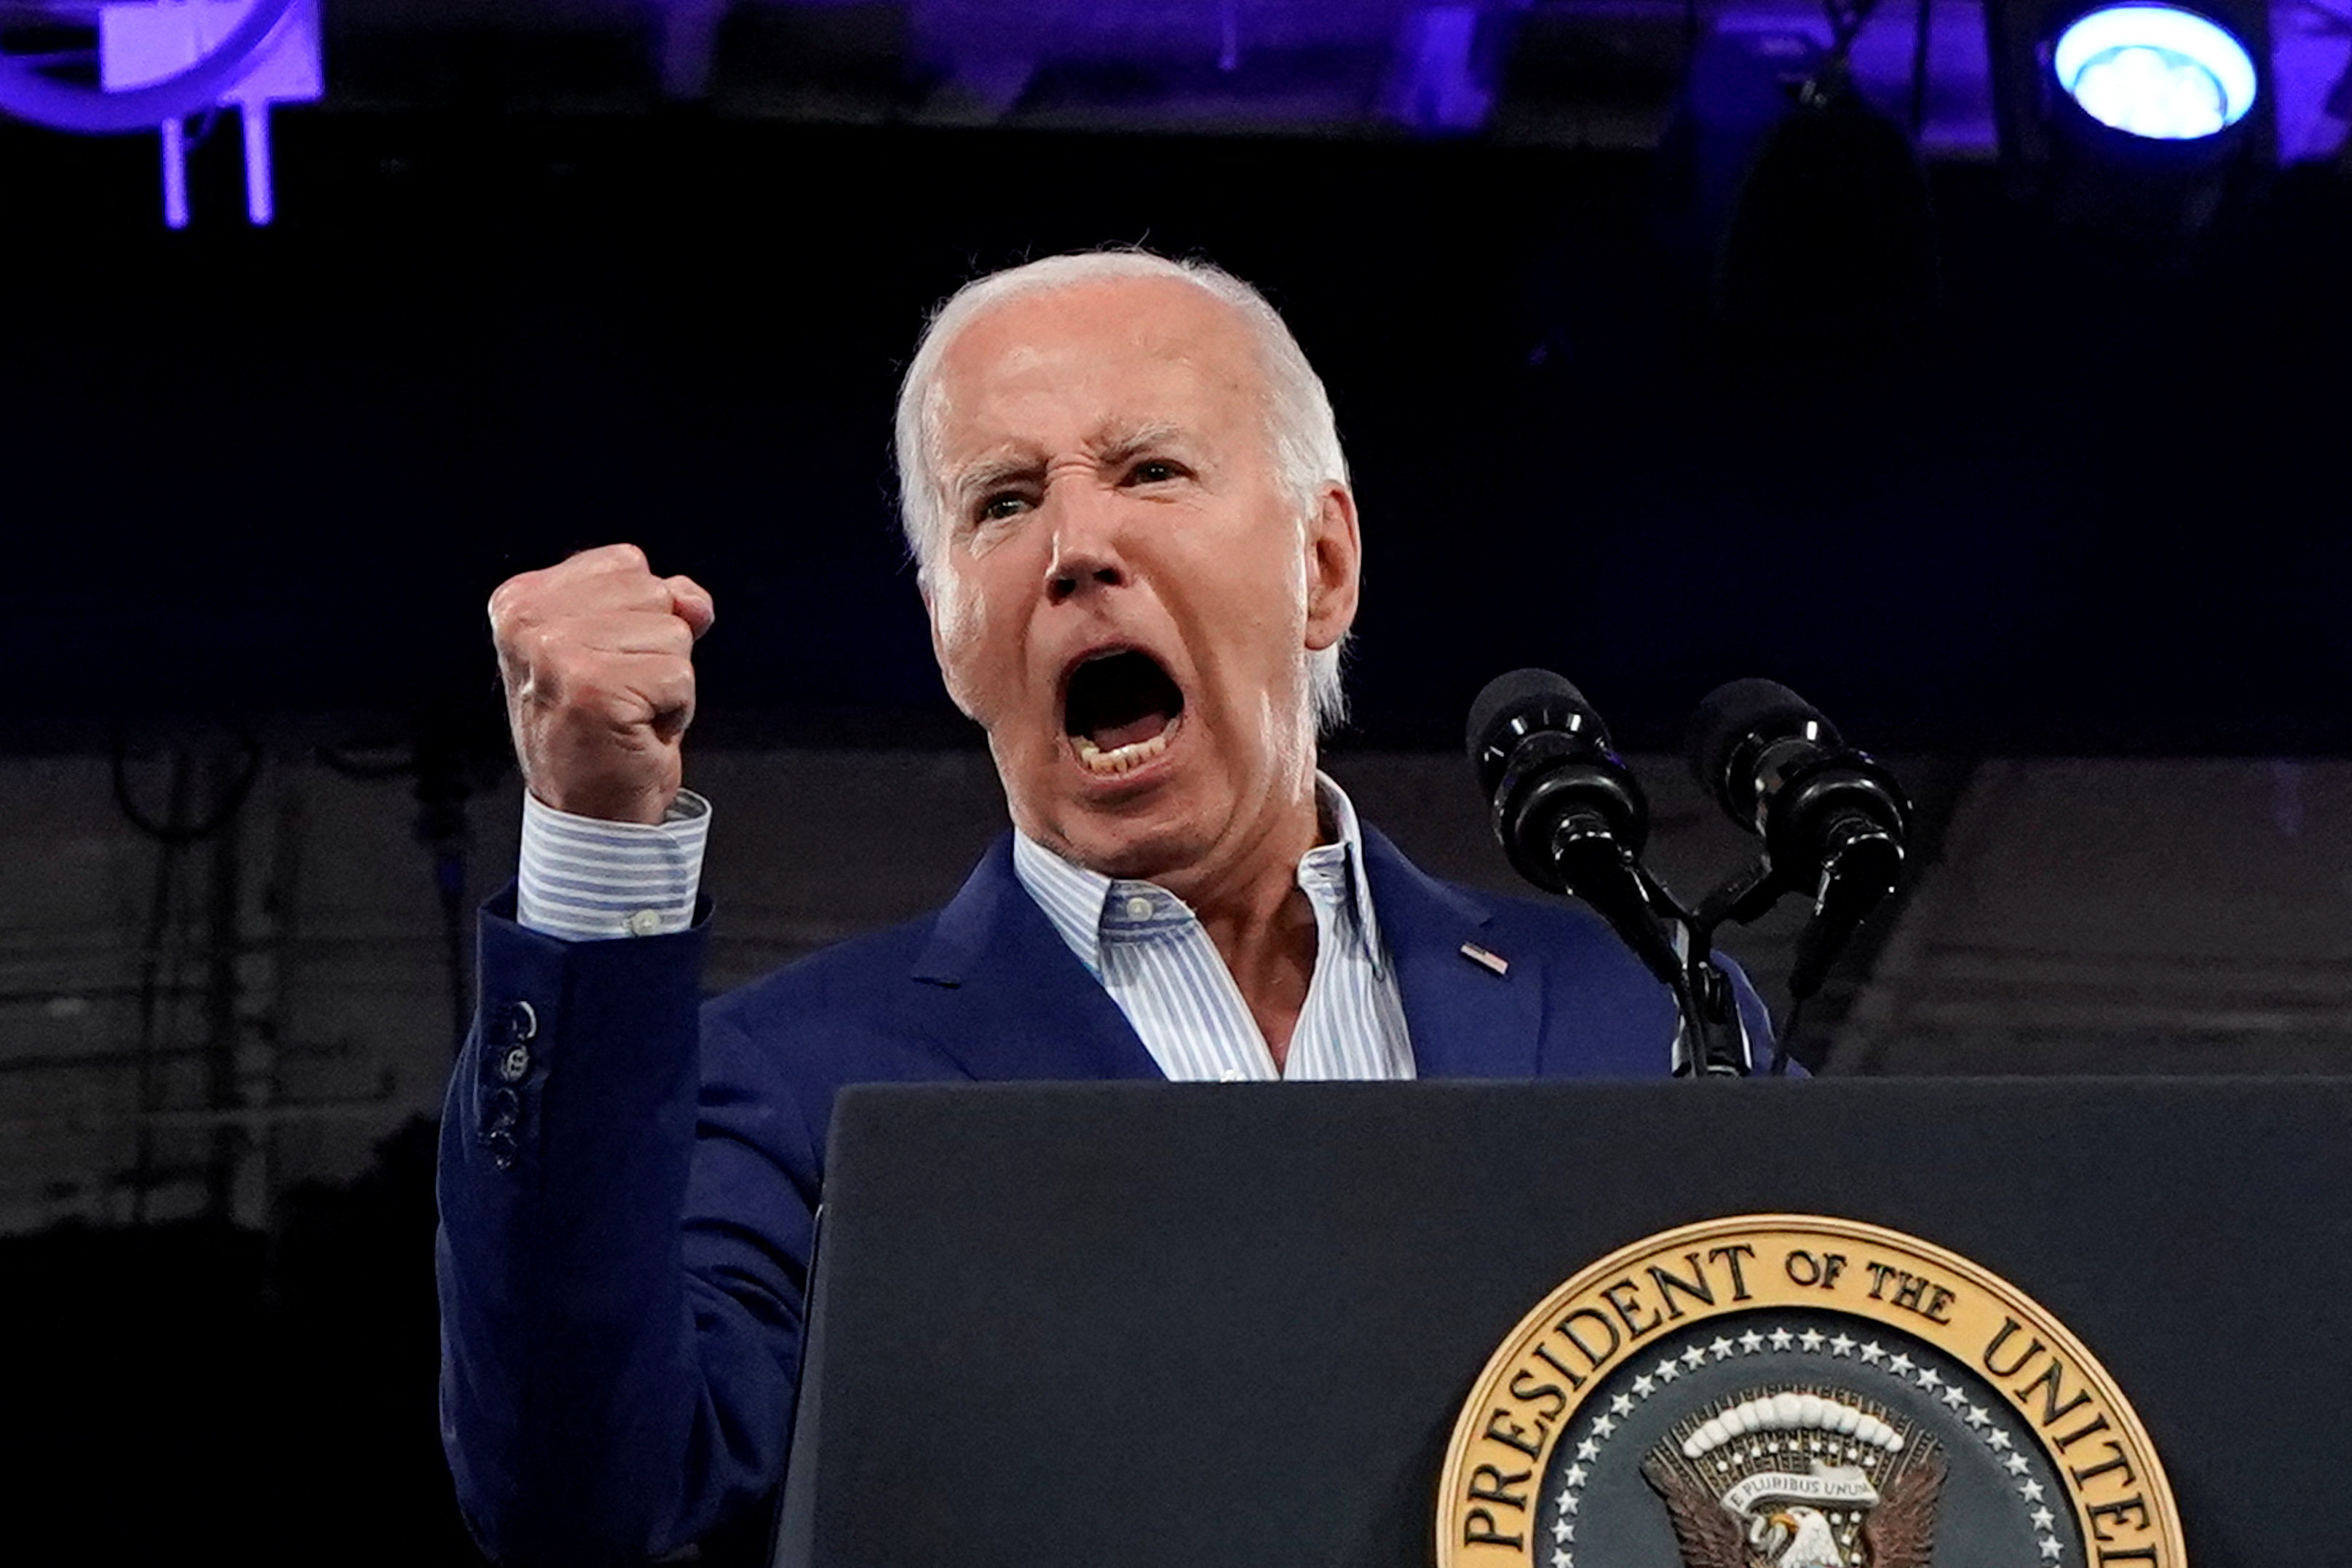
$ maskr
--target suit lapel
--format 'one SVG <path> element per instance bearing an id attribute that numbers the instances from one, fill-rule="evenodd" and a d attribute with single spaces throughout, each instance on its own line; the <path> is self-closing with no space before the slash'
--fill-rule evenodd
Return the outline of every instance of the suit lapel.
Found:
<path id="1" fill-rule="evenodd" d="M 977 1080 L 1160 1079 L 1161 1071 L 1105 989 L 1069 950 L 1013 870 L 1011 835 L 1000 837 L 939 918 L 911 976 L 929 996 L 925 1011 L 937 1014 L 936 1043 Z"/>
<path id="2" fill-rule="evenodd" d="M 1396 968 L 1418 1078 L 1532 1078 L 1538 1075 L 1542 1014 L 1541 953 L 1532 951 L 1492 952 L 1491 918 L 1472 898 L 1423 874 L 1373 827 L 1362 827 L 1367 868 L 1383 942 Z M 1500 974 L 1478 952 L 1507 965 Z"/>
<path id="3" fill-rule="evenodd" d="M 936 1044 L 976 1080 L 1153 1079 L 1164 1076 L 1116 1005 L 1070 951 L 1013 874 L 1009 834 L 998 840 L 939 918 L 911 974 L 928 997 Z M 1508 965 L 1501 974 L 1464 950 L 1465 944 L 1489 952 L 1491 919 L 1474 899 L 1420 872 L 1377 830 L 1365 826 L 1365 862 L 1384 944 L 1396 969 L 1418 1078 L 1533 1078 L 1539 1071 L 1543 954 L 1529 949 L 1491 952 Z"/>

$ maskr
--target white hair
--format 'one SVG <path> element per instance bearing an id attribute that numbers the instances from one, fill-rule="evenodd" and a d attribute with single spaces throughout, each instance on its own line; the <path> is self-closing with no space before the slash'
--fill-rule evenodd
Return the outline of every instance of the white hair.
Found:
<path id="1" fill-rule="evenodd" d="M 1265 377 L 1264 421 L 1278 481 L 1292 499 L 1303 525 L 1316 514 L 1327 485 L 1348 485 L 1348 471 L 1327 390 L 1277 312 L 1254 287 L 1210 263 L 1173 260 L 1135 248 L 1056 255 L 986 276 L 966 285 L 933 312 L 899 389 L 895 430 L 902 526 L 921 580 L 927 582 L 948 526 L 947 499 L 935 464 L 942 399 L 938 376 L 947 348 L 961 331 L 987 310 L 1022 297 L 1098 281 L 1169 278 L 1196 286 L 1235 312 L 1254 340 Z M 1316 725 L 1328 731 L 1345 717 L 1341 676 L 1343 637 L 1308 658 L 1309 698 Z"/>

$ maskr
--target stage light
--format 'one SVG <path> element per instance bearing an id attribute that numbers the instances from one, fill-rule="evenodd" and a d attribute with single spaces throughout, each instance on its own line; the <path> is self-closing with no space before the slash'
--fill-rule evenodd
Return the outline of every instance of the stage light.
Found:
<path id="1" fill-rule="evenodd" d="M 2273 162 L 2276 137 L 2267 7 L 2261 0 L 2196 0 L 2200 9 L 2142 0 L 2123 4 L 2084 4 L 2083 0 L 1988 0 L 1986 14 L 2001 158 L 2011 189 L 2074 241 L 2117 262 L 2161 268 L 2195 261 L 2202 239 Z"/>
<path id="2" fill-rule="evenodd" d="M 161 131 L 165 222 L 176 229 L 189 222 L 184 119 L 229 106 L 238 110 L 245 142 L 248 216 L 258 226 L 274 219 L 268 119 L 271 103 L 313 101 L 321 96 L 319 0 L 123 0 L 96 6 L 97 48 L 17 58 L 0 52 L 0 112 L 56 129 L 86 134 L 106 134 L 152 128 Z M 94 64 L 99 79 L 94 86 L 83 79 Z"/>
<path id="3" fill-rule="evenodd" d="M 2153 139 L 2188 140 L 2214 135 L 2242 120 L 2258 95 L 2257 71 L 2252 55 L 2225 27 L 2195 12 L 2162 5 L 2122 5 L 2092 11 L 2067 26 L 2054 41 L 2051 64 L 2057 84 L 2094 120 L 2126 133 Z"/>

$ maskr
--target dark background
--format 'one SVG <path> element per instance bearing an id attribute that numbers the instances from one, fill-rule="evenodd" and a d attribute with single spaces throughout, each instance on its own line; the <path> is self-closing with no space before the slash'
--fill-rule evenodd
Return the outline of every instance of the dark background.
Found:
<path id="1" fill-rule="evenodd" d="M 719 733 L 918 744 L 967 738 L 938 691 L 891 514 L 887 428 L 897 373 L 928 308 L 973 273 L 1059 248 L 1123 242 L 1213 258 L 1268 289 L 1330 384 L 1359 478 L 1369 543 L 1355 742 L 1446 748 L 1480 682 L 1520 662 L 1562 668 L 1636 748 L 1673 748 L 1689 708 L 1721 679 L 1769 672 L 1881 751 L 2340 753 L 2352 740 L 2338 689 L 2352 642 L 2342 456 L 2352 326 L 2352 210 L 2341 170 L 2309 164 L 2273 177 L 2191 264 L 2131 271 L 2084 258 L 2007 199 L 1990 165 L 1935 170 L 1946 305 L 1922 333 L 1886 342 L 1716 332 L 1650 237 L 1653 156 L 1440 142 L 762 125 L 679 114 L 646 120 L 281 115 L 278 227 L 254 234 L 227 218 L 174 236 L 154 223 L 151 145 L 0 128 L 10 212 L 0 455 L 24 595 L 0 649 L 19 680 L 17 745 L 121 709 L 462 714 L 491 721 L 480 605 L 497 580 L 578 546 L 625 537 L 715 588 L 724 621 L 705 652 L 704 720 Z M 198 210 L 236 200 L 234 134 L 198 152 Z"/>

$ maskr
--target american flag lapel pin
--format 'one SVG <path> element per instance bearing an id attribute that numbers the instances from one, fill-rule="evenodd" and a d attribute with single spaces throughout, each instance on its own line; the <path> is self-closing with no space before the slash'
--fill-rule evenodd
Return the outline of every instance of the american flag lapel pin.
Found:
<path id="1" fill-rule="evenodd" d="M 1464 942 L 1459 950 L 1463 955 L 1498 976 L 1506 975 L 1509 965 L 1507 960 L 1483 947 L 1472 942 Z"/>

